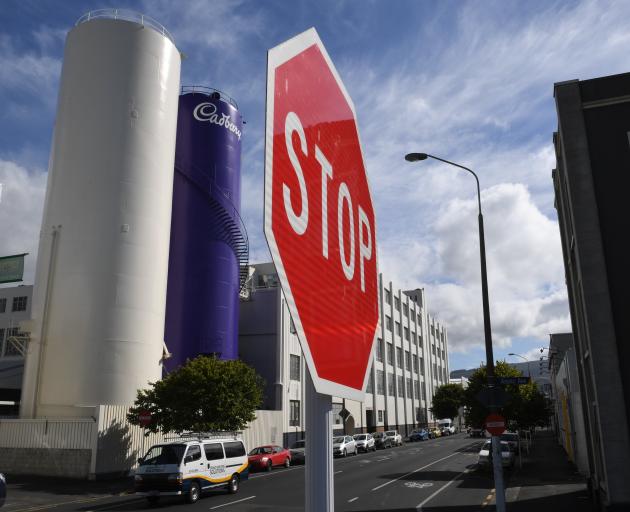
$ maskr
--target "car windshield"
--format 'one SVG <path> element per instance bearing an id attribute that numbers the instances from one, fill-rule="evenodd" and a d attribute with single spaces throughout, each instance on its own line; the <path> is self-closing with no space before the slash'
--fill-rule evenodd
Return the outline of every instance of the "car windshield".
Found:
<path id="1" fill-rule="evenodd" d="M 174 464 L 180 464 L 184 454 L 186 446 L 182 444 L 175 444 L 173 445 L 157 445 L 150 448 L 140 464 L 142 466 L 151 465 Z"/>
<path id="2" fill-rule="evenodd" d="M 297 441 L 293 444 L 292 448 L 297 449 L 305 448 L 305 441 L 303 440 L 299 441 Z"/>
<path id="3" fill-rule="evenodd" d="M 368 437 L 364 434 L 358 434 L 360 435 L 355 435 L 354 438 L 356 440 L 366 440 L 367 438 Z"/>
<path id="4" fill-rule="evenodd" d="M 259 448 L 255 448 L 250 451 L 249 455 L 272 454 L 272 449 L 269 447 L 257 447 Z"/>
<path id="5" fill-rule="evenodd" d="M 388 431 L 387 430 L 386 435 L 391 436 L 395 435 L 396 434 L 395 431 Z"/>
<path id="6" fill-rule="evenodd" d="M 343 443 L 345 438 L 343 437 L 337 437 L 333 438 L 333 443 L 337 444 L 342 443 Z"/>

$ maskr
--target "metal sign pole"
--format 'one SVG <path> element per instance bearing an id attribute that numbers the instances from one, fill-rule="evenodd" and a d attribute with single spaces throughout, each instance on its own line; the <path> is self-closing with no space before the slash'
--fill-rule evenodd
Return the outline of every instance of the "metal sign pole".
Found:
<path id="1" fill-rule="evenodd" d="M 500 436 L 492 435 L 492 446 L 494 481 L 495 485 L 496 509 L 498 512 L 502 512 L 506 510 L 503 477 L 501 446 Z"/>
<path id="2" fill-rule="evenodd" d="M 334 512 L 334 483 L 332 441 L 332 396 L 316 393 L 310 374 L 307 370 L 306 375 L 305 429 L 307 433 L 305 447 L 305 512 Z"/>

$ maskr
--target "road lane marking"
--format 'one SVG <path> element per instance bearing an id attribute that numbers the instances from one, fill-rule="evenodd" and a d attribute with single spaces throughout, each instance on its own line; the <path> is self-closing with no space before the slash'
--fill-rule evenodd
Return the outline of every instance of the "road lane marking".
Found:
<path id="1" fill-rule="evenodd" d="M 424 505 L 440 493 L 449 486 L 456 480 L 461 476 L 471 471 L 470 469 L 466 469 L 444 485 L 433 493 L 419 504 L 415 507 L 417 512 L 421 512 Z"/>
<path id="2" fill-rule="evenodd" d="M 348 499 L 348 503 L 350 503 L 355 501 L 359 498 L 357 497 L 355 497 L 353 498 L 349 500 Z"/>
<path id="3" fill-rule="evenodd" d="M 459 454 L 459 452 L 455 452 L 448 456 L 444 457 L 424 466 L 412 471 L 397 478 L 384 483 L 372 489 L 373 492 L 384 487 L 401 479 L 431 466 L 437 463 Z"/>
<path id="4" fill-rule="evenodd" d="M 228 506 L 241 502 L 255 498 L 257 496 L 251 496 L 242 499 L 227 503 L 220 505 L 215 506 L 210 508 L 210 510 L 212 510 L 227 506 Z"/>
<path id="5" fill-rule="evenodd" d="M 257 474 L 249 476 L 248 479 L 253 479 L 275 475 L 295 470 L 300 470 L 305 468 L 304 464 L 301 466 L 293 466 L 289 468 L 285 468 L 280 470 L 281 471 L 274 471 Z"/>
<path id="6" fill-rule="evenodd" d="M 342 473 L 344 471 L 340 470 L 338 472 L 337 470 L 334 474 Z"/>

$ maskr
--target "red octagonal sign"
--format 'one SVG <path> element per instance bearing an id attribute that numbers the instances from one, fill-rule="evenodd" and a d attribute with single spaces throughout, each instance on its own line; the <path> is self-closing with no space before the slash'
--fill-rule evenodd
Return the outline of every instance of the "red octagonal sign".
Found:
<path id="1" fill-rule="evenodd" d="M 268 66 L 265 183 L 265 234 L 316 390 L 321 393 L 363 401 L 378 318 L 377 262 L 375 217 L 359 139 L 354 106 L 333 64 L 315 30 L 311 29 L 268 51 Z"/>

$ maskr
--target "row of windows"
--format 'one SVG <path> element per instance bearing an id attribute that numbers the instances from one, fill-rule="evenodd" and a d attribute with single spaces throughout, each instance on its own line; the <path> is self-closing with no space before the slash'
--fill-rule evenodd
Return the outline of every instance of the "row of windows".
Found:
<path id="1" fill-rule="evenodd" d="M 416 420 L 422 422 L 426 421 L 426 414 L 421 408 L 417 407 L 416 408 Z M 379 424 L 384 422 L 384 418 L 387 418 L 387 411 L 381 410 L 377 410 L 377 416 Z M 387 423 L 386 420 L 385 423 Z"/>
<path id="2" fill-rule="evenodd" d="M 13 297 L 12 302 L 12 312 L 26 311 L 28 298 L 27 296 L 20 296 L 18 297 Z M 0 298 L 0 313 L 5 313 L 7 306 L 7 298 Z"/>
<path id="3" fill-rule="evenodd" d="M 445 350 L 435 346 L 436 345 L 432 345 L 432 352 L 433 356 L 437 356 L 436 355 L 442 358 L 442 359 L 446 359 L 446 355 Z M 436 353 L 437 350 L 437 355 Z"/>
<path id="4" fill-rule="evenodd" d="M 403 358 L 403 349 L 399 347 L 395 347 L 396 361 L 397 368 L 403 369 L 403 360 L 404 362 L 404 368 L 408 371 L 412 371 L 412 364 L 414 373 L 418 373 L 420 370 L 424 376 L 424 361 L 423 357 L 419 357 L 410 353 L 410 351 L 404 350 L 404 359 Z M 384 341 L 378 338 L 376 346 L 376 360 L 383 363 L 383 349 Z M 394 357 L 394 345 L 391 343 L 387 343 L 387 360 L 388 364 L 393 365 Z"/>
<path id="5" fill-rule="evenodd" d="M 402 376 L 396 376 L 392 373 L 388 373 L 387 378 L 387 396 L 396 396 L 396 388 L 398 397 L 403 397 L 406 384 L 407 398 L 413 398 L 426 400 L 426 390 L 417 379 L 405 378 Z M 380 370 L 376 370 L 376 382 L 377 394 L 381 395 L 385 395 L 385 380 L 384 371 Z M 372 377 L 370 377 L 367 392 L 372 393 L 373 386 L 370 385 Z"/>

